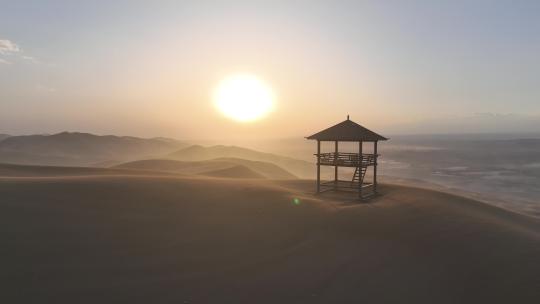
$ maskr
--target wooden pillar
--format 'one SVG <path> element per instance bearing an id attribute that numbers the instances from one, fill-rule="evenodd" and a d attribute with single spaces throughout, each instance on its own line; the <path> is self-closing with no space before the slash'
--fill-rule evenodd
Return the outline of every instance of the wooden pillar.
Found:
<path id="1" fill-rule="evenodd" d="M 378 141 L 374 141 L 374 161 L 375 161 L 374 165 L 373 184 L 373 189 L 374 193 L 377 193 L 377 168 L 378 156 L 377 158 L 378 151 L 377 147 Z"/>
<path id="2" fill-rule="evenodd" d="M 317 140 L 317 193 L 321 192 L 320 191 L 320 155 L 321 151 L 320 150 L 320 140 Z"/>
<path id="3" fill-rule="evenodd" d="M 335 141 L 335 155 L 334 160 L 335 172 L 334 185 L 334 189 L 337 190 L 338 186 L 338 165 L 337 160 L 338 154 L 338 141 Z"/>
<path id="4" fill-rule="evenodd" d="M 359 198 L 362 199 L 362 183 L 361 172 L 361 168 L 363 165 L 362 158 L 363 160 L 363 145 L 362 141 L 359 141 L 359 163 L 361 167 L 359 169 L 359 190 L 358 188 L 359 194 Z"/>

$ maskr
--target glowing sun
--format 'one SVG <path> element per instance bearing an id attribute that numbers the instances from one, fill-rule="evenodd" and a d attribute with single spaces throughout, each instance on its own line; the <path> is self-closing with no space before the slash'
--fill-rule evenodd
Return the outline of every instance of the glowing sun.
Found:
<path id="1" fill-rule="evenodd" d="M 214 94 L 214 104 L 221 113 L 228 117 L 241 122 L 250 122 L 261 118 L 273 110 L 274 102 L 274 95 L 270 87 L 254 75 L 246 74 L 238 74 L 227 77 L 220 82 Z"/>

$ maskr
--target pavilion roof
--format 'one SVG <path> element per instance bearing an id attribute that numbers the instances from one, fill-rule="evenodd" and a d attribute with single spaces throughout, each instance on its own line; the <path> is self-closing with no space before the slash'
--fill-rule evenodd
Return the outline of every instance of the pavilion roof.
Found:
<path id="1" fill-rule="evenodd" d="M 388 139 L 358 124 L 354 122 L 347 117 L 347 120 L 307 137 L 306 138 L 311 140 L 330 141 L 371 141 L 388 140 Z"/>

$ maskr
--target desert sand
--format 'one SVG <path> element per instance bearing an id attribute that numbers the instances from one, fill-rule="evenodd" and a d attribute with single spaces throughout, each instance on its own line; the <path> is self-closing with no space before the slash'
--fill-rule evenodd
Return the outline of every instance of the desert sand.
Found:
<path id="1" fill-rule="evenodd" d="M 1 298 L 3 303 L 506 303 L 537 303 L 540 298 L 539 280 L 540 266 L 540 225 L 538 220 L 447 193 L 404 186 L 381 185 L 381 196 L 366 203 L 358 203 L 352 197 L 339 194 L 313 195 L 314 182 L 303 180 L 275 181 L 263 179 L 232 179 L 197 176 L 126 174 L 124 170 L 114 171 L 78 172 L 74 168 L 71 175 L 40 177 L 0 177 Z"/>
<path id="2" fill-rule="evenodd" d="M 175 173 L 193 175 L 203 175 L 236 178 L 259 178 L 282 179 L 296 179 L 297 177 L 273 163 L 235 158 L 215 158 L 215 159 L 196 161 L 182 161 L 166 159 L 152 159 L 129 162 L 114 166 L 113 168 L 157 171 L 171 173 Z"/>

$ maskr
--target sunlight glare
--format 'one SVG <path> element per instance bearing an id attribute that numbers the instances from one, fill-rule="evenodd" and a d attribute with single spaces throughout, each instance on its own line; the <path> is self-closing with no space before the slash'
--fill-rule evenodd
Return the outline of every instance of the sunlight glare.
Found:
<path id="1" fill-rule="evenodd" d="M 214 99 L 214 104 L 221 113 L 228 117 L 241 122 L 250 122 L 262 118 L 273 109 L 274 101 L 274 95 L 270 87 L 253 75 L 247 74 L 238 74 L 226 78 L 220 82 L 215 92 Z"/>

